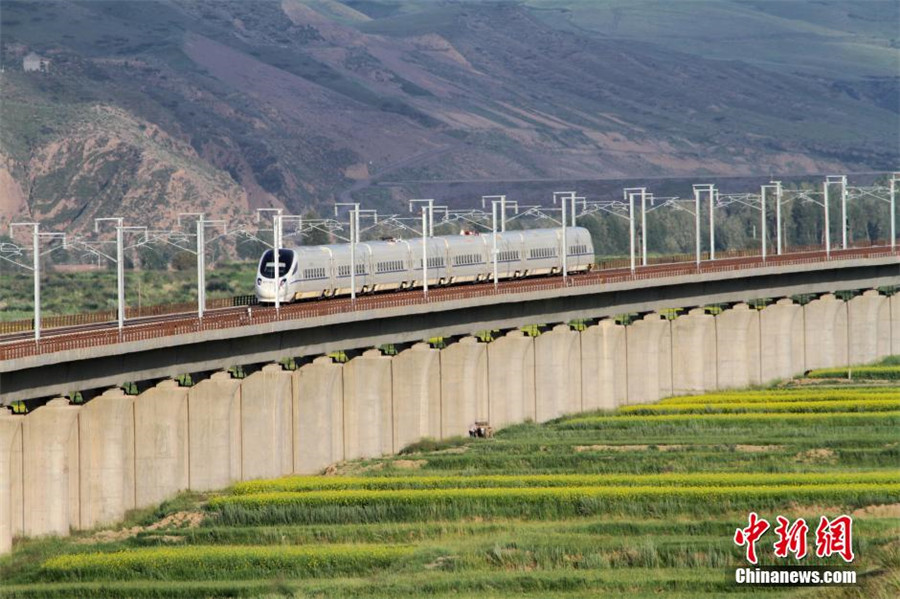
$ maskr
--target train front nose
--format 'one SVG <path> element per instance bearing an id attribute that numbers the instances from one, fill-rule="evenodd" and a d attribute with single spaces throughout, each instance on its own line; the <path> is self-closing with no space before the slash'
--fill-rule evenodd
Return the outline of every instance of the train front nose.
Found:
<path id="1" fill-rule="evenodd" d="M 276 279 L 278 283 L 277 301 L 287 301 L 287 291 L 288 285 L 287 280 L 294 258 L 294 252 L 287 249 L 278 249 L 277 264 L 275 251 L 270 249 L 263 254 L 258 268 L 255 287 L 258 300 L 265 303 L 272 303 L 276 301 Z"/>
<path id="2" fill-rule="evenodd" d="M 257 277 L 256 288 L 256 295 L 260 302 L 274 302 L 276 298 L 275 287 L 275 281 L 271 279 L 266 279 L 261 277 Z M 280 300 L 284 302 L 285 296 L 286 283 L 285 279 L 281 279 L 280 284 L 280 292 L 278 295 Z"/>

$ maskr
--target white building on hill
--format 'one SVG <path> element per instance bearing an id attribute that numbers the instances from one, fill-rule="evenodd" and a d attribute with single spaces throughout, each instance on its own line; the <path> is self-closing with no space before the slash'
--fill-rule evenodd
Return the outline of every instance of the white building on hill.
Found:
<path id="1" fill-rule="evenodd" d="M 24 57 L 23 62 L 23 71 L 28 72 L 36 71 L 39 72 L 49 72 L 50 60 L 40 56 L 33 51 Z"/>

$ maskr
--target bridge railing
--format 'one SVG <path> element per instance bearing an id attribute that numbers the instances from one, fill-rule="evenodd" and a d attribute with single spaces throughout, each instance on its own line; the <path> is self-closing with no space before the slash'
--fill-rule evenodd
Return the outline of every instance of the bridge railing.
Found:
<path id="1" fill-rule="evenodd" d="M 421 292 L 361 296 L 353 303 L 347 298 L 283 305 L 278 313 L 272 308 L 261 309 L 250 306 L 246 309 L 231 307 L 209 312 L 202 320 L 191 314 L 183 314 L 159 321 L 127 323 L 122 331 L 112 328 L 97 330 L 65 332 L 49 335 L 36 342 L 32 339 L 0 343 L 0 360 L 10 360 L 41 354 L 94 348 L 98 346 L 149 340 L 164 337 L 246 326 L 334 315 L 354 311 L 401 308 L 434 303 L 576 287 L 743 270 L 762 267 L 798 265 L 865 257 L 870 258 L 900 256 L 899 252 L 886 248 L 872 247 L 833 251 L 829 258 L 822 249 L 769 257 L 764 261 L 759 257 L 726 257 L 713 262 L 685 263 L 639 267 L 633 272 L 628 268 L 623 268 L 571 275 L 565 279 L 561 277 L 504 281 L 496 289 L 489 284 L 434 288 L 425 298 Z"/>

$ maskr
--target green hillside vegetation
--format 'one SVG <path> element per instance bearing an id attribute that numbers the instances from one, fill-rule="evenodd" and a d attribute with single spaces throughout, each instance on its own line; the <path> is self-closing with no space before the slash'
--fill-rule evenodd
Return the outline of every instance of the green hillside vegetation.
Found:
<path id="1" fill-rule="evenodd" d="M 749 510 L 774 523 L 775 516 L 804 517 L 813 529 L 821 515 L 852 514 L 858 586 L 806 588 L 754 587 L 753 594 L 768 597 L 895 597 L 897 589 L 900 477 L 896 432 L 900 419 L 900 387 L 861 384 L 773 388 L 668 399 L 656 404 L 564 418 L 542 425 L 527 423 L 502 430 L 492 439 L 427 440 L 404 449 L 401 455 L 340 464 L 326 476 L 300 476 L 240 483 L 222 492 L 206 495 L 186 494 L 155 509 L 132 514 L 125 532 L 81 532 L 71 539 L 19 541 L 12 556 L 0 559 L 0 574 L 7 597 L 62 597 L 74 594 L 98 597 L 493 597 L 717 597 L 750 591 L 733 583 L 734 569 L 745 564 L 742 550 L 732 543 L 735 528 L 745 526 Z M 796 563 L 774 557 L 768 536 L 757 545 L 762 565 Z M 805 557 L 803 564 L 848 568 L 839 558 Z M 832 403 L 835 411 L 808 413 L 804 404 Z M 865 411 L 867 404 L 887 401 L 884 410 Z M 170 526 L 147 527 L 169 515 Z M 201 514 L 205 517 L 199 526 L 188 524 Z M 751 414 L 736 406 L 758 406 Z"/>
<path id="2" fill-rule="evenodd" d="M 0 17 L 0 82 L 5 92 L 0 114 L 0 163 L 18 184 L 11 197 L 21 213 L 48 223 L 88 231 L 95 216 L 154 214 L 154 226 L 171 224 L 179 211 L 225 212 L 282 202 L 292 212 L 352 199 L 404 208 L 404 198 L 416 196 L 416 181 L 530 181 L 690 175 L 868 171 L 893 169 L 897 162 L 896 2 L 859 0 L 819 2 L 686 2 L 546 0 L 515 2 L 414 2 L 403 0 L 176 1 L 41 2 L 8 0 Z M 22 57 L 31 50 L 51 59 L 50 73 L 23 73 Z"/>
<path id="3" fill-rule="evenodd" d="M 525 0 L 546 20 L 626 41 L 648 40 L 671 49 L 720 60 L 740 60 L 768 70 L 854 80 L 870 77 L 895 77 L 897 70 L 897 49 L 900 38 L 895 25 L 900 17 L 900 7 L 890 0 L 872 0 L 865 3 L 841 0 L 815 3 L 724 0 L 696 0 L 677 2 L 654 0 L 616 0 L 599 3 L 588 0 Z"/>

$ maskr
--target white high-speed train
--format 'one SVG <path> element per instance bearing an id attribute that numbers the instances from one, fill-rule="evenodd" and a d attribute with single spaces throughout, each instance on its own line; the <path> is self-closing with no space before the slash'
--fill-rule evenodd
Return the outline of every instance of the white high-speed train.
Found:
<path id="1" fill-rule="evenodd" d="M 278 249 L 278 289 L 280 302 L 348 295 L 351 289 L 351 258 L 349 243 L 318 246 L 302 246 Z M 355 286 L 358 294 L 390 290 L 419 288 L 423 286 L 422 240 L 396 240 L 361 242 L 357 244 Z M 428 286 L 437 286 L 491 280 L 493 276 L 492 247 L 492 233 L 482 235 L 470 234 L 431 237 L 427 239 Z M 497 252 L 498 278 L 505 279 L 554 274 L 562 271 L 562 233 L 560 229 L 534 229 L 501 233 L 497 233 Z M 593 247 L 589 231 L 580 227 L 569 227 L 566 232 L 567 250 L 567 272 L 574 273 L 589 270 L 594 258 Z M 267 250 L 260 259 L 256 282 L 256 295 L 261 303 L 275 303 L 275 250 Z"/>

